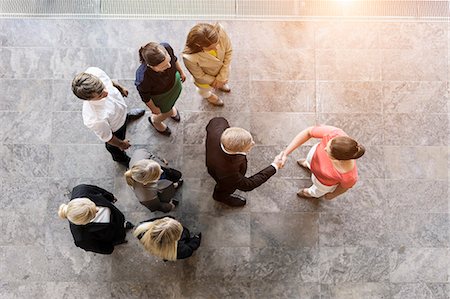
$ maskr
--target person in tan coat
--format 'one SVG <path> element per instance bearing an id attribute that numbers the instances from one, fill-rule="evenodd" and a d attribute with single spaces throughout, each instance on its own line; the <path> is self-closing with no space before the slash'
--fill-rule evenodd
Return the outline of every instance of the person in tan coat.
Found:
<path id="1" fill-rule="evenodd" d="M 212 104 L 218 106 L 223 106 L 224 104 L 220 98 L 212 92 L 216 88 L 224 92 L 231 92 L 229 85 L 228 87 L 229 72 L 232 54 L 232 47 L 230 39 L 220 24 L 215 24 L 199 23 L 192 28 L 188 34 L 186 44 L 183 53 L 183 60 L 186 67 L 194 78 L 198 93 Z"/>

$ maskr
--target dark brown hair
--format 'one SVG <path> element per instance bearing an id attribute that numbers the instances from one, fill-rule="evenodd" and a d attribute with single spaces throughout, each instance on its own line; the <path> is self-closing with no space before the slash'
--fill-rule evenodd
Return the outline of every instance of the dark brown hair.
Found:
<path id="1" fill-rule="evenodd" d="M 199 23 L 192 28 L 189 32 L 187 38 L 185 47 L 183 53 L 190 54 L 194 54 L 202 51 L 204 47 L 208 47 L 218 42 L 219 38 L 220 25 L 218 24 L 213 25 L 206 23 Z"/>
<path id="2" fill-rule="evenodd" d="M 332 139 L 330 146 L 330 153 L 332 157 L 338 160 L 344 160 L 357 159 L 364 155 L 365 151 L 365 148 L 350 137 L 343 136 L 339 136 Z"/>
<path id="3" fill-rule="evenodd" d="M 165 60 L 166 56 L 168 53 L 166 49 L 161 45 L 158 43 L 154 42 L 150 42 L 144 46 L 139 49 L 139 58 L 141 63 L 144 63 L 151 66 L 156 66 L 163 62 Z"/>

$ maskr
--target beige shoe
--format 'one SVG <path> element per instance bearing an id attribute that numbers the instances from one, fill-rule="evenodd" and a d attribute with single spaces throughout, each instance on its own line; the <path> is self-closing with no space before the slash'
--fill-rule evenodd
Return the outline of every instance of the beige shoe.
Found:
<path id="1" fill-rule="evenodd" d="M 215 94 L 211 94 L 211 96 L 207 98 L 206 98 L 208 102 L 209 102 L 213 105 L 218 106 L 224 106 L 224 102 L 216 95 Z"/>
<path id="2" fill-rule="evenodd" d="M 224 84 L 221 88 L 218 89 L 221 91 L 226 92 L 230 92 L 231 90 L 231 89 L 228 84 Z"/>

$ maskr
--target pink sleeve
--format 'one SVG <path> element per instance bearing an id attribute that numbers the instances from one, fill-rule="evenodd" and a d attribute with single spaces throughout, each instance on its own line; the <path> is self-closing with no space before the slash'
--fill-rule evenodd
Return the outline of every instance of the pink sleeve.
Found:
<path id="1" fill-rule="evenodd" d="M 314 127 L 311 130 L 311 136 L 315 138 L 322 138 L 330 133 L 335 130 L 341 130 L 333 126 L 319 125 Z"/>

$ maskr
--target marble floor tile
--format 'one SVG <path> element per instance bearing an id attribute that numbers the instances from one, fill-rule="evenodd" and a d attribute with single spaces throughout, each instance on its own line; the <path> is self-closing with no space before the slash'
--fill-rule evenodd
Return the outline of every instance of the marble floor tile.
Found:
<path id="1" fill-rule="evenodd" d="M 112 298 L 111 283 L 105 282 L 90 281 L 88 282 L 49 282 L 45 284 L 45 297 L 50 298 L 62 297 L 65 298 L 97 298 L 101 299 Z"/>
<path id="2" fill-rule="evenodd" d="M 318 213 L 251 213 L 251 247 L 284 247 L 289 248 L 316 247 L 318 244 Z"/>
<path id="3" fill-rule="evenodd" d="M 77 98 L 73 93 L 71 89 L 71 84 L 73 77 L 65 80 L 51 80 L 51 96 L 53 103 L 53 107 L 54 111 L 78 111 L 81 118 L 81 112 L 83 104 L 82 100 Z M 77 71 L 80 72 L 85 70 L 81 69 Z"/>
<path id="4" fill-rule="evenodd" d="M 44 111 L 28 111 L 17 113 L 13 112 L 6 114 L 5 118 L 1 118 L 6 122 L 11 120 L 11 123 L 5 125 L 0 133 L 1 141 L 5 143 L 9 143 L 46 144 L 50 143 L 51 137 L 51 117 L 48 117 L 48 113 Z"/>
<path id="5" fill-rule="evenodd" d="M 250 294 L 250 283 L 246 281 L 228 281 L 221 278 L 203 278 L 195 280 L 190 280 L 188 276 L 181 284 L 181 294 L 180 298 L 186 299 L 190 298 L 207 299 L 220 299 L 225 298 L 229 299 L 236 298 L 248 299 L 252 298 Z"/>
<path id="6" fill-rule="evenodd" d="M 448 213 L 421 213 L 399 212 L 394 213 L 389 213 L 386 215 L 388 242 L 391 246 L 424 247 L 429 247 L 438 248 L 449 247 L 450 241 L 450 235 L 448 231 L 449 221 Z"/>
<path id="7" fill-rule="evenodd" d="M 110 293 L 108 298 L 129 299 L 152 298 L 181 298 L 181 290 L 179 282 L 167 282 L 163 284 L 152 284 L 147 281 L 143 282 L 139 281 L 121 281 L 117 282 L 112 282 L 111 284 Z"/>
<path id="8" fill-rule="evenodd" d="M 13 171 L 14 174 L 20 177 L 47 177 L 49 173 L 49 145 L 33 144 L 17 144 L 13 146 L 13 151 L 12 155 L 14 164 Z"/>
<path id="9" fill-rule="evenodd" d="M 395 23 L 389 22 L 380 24 L 379 29 L 379 44 L 380 48 L 385 49 L 447 49 L 446 39 L 448 38 L 447 34 L 448 30 L 446 22 L 411 22 L 401 22 Z"/>
<path id="10" fill-rule="evenodd" d="M 33 52 L 26 48 L 12 48 L 2 47 L 0 50 L 0 73 L 0 78 L 9 78 L 20 79 L 24 78 L 41 79 L 51 79 L 53 75 L 51 60 L 55 50 L 50 48 L 33 48 Z"/>
<path id="11" fill-rule="evenodd" d="M 73 178 L 80 177 L 84 178 L 107 177 L 111 177 L 113 174 L 113 170 L 115 162 L 112 160 L 111 155 L 107 151 L 104 144 L 92 145 L 80 145 L 51 145 L 50 150 L 50 171 L 54 177 L 61 177 Z M 82 151 L 84 155 L 79 155 Z M 71 157 L 71 159 L 67 159 L 67 157 Z"/>
<path id="12" fill-rule="evenodd" d="M 52 134 L 51 138 L 53 144 L 103 144 L 103 142 L 89 129 L 84 125 L 82 116 L 81 112 L 75 111 L 77 112 L 52 112 Z"/>
<path id="13" fill-rule="evenodd" d="M 437 49 L 421 49 L 417 50 L 381 50 L 381 77 L 383 81 L 402 81 L 406 80 L 411 81 L 444 81 L 448 80 L 447 68 L 445 67 L 447 59 L 447 50 Z"/>
<path id="14" fill-rule="evenodd" d="M 386 113 L 448 113 L 447 104 L 449 98 L 448 95 L 447 83 L 440 81 L 423 81 L 419 82 L 403 81 L 398 82 L 394 81 L 390 81 L 386 82 L 383 82 L 383 111 Z"/>
<path id="15" fill-rule="evenodd" d="M 316 48 L 321 49 L 375 49 L 379 47 L 378 38 L 378 32 L 379 24 L 372 22 L 350 22 L 346 21 L 336 22 L 324 22 L 316 22 L 316 30 L 315 34 Z"/>
<path id="16" fill-rule="evenodd" d="M 376 298 L 390 298 L 390 285 L 387 283 L 339 283 L 337 284 L 323 284 L 320 286 L 321 292 L 321 298 L 326 299 L 343 299 Z"/>
<path id="17" fill-rule="evenodd" d="M 283 282 L 263 281 L 254 281 L 251 285 L 252 292 L 253 296 L 252 298 L 262 298 L 267 299 L 274 298 L 293 299 L 297 298 L 314 299 L 320 299 L 320 286 L 316 284 L 312 283 L 291 284 Z"/>
<path id="18" fill-rule="evenodd" d="M 384 146 L 384 156 L 386 168 L 386 178 L 393 179 L 447 179 L 447 147 L 436 146 L 418 147 L 408 147 Z"/>
<path id="19" fill-rule="evenodd" d="M 238 247 L 250 247 L 251 229 L 251 217 L 249 213 L 245 212 L 240 212 L 240 208 L 235 208 L 236 213 L 228 213 L 219 215 L 207 213 L 201 213 L 195 214 L 183 213 L 183 224 L 193 232 L 202 232 L 202 241 L 200 249 L 205 248 Z"/>
<path id="20" fill-rule="evenodd" d="M 0 90 L 2 90 L 2 101 L 0 101 L 0 110 L 15 111 L 49 111 L 52 106 L 50 102 L 52 97 L 52 80 L 28 79 L 0 79 Z"/>
<path id="21" fill-rule="evenodd" d="M 277 113 L 274 112 L 270 113 L 257 113 L 252 115 L 251 122 L 251 132 L 256 143 L 256 144 L 267 145 L 286 145 L 303 129 L 315 124 L 315 116 L 312 114 L 301 114 L 297 113 L 293 114 L 289 113 Z"/>
<path id="22" fill-rule="evenodd" d="M 251 248 L 251 259 L 252 281 L 263 281 L 282 282 L 294 285 L 300 283 L 315 282 L 319 282 L 319 253 L 317 248 L 313 248 L 289 249 L 277 247 L 267 247 L 263 248 Z"/>
<path id="23" fill-rule="evenodd" d="M 407 211 L 411 213 L 419 213 L 423 212 L 434 213 L 441 213 L 448 210 L 448 184 L 447 180 L 428 180 L 421 179 L 417 180 L 386 180 L 385 185 L 386 197 L 390 211 Z"/>
<path id="24" fill-rule="evenodd" d="M 447 132 L 448 124 L 448 118 L 447 114 L 389 114 L 385 113 L 383 121 L 384 140 L 386 145 L 400 145 L 419 146 L 417 145 L 429 146 L 448 145 L 448 136 Z M 442 130 L 436 130 L 437 126 L 443 128 Z M 411 126 L 415 128 L 413 133 L 410 129 Z"/>
<path id="25" fill-rule="evenodd" d="M 275 78 L 282 81 L 289 80 L 313 80 L 315 76 L 314 66 L 315 60 L 314 50 L 306 49 L 301 49 L 291 50 L 278 48 L 276 51 L 272 49 L 265 50 L 252 51 L 252 64 L 250 64 L 251 80 L 272 80 Z M 291 67 L 291 59 L 284 59 L 284 57 L 295 57 L 295 67 Z M 274 59 L 274 57 L 279 57 L 282 59 Z"/>
<path id="26" fill-rule="evenodd" d="M 449 254 L 448 248 L 430 248 L 406 247 L 403 246 L 392 249 L 389 255 L 390 265 L 389 277 L 391 282 L 396 283 L 423 282 L 448 282 Z"/>
<path id="27" fill-rule="evenodd" d="M 367 81 L 361 82 L 337 81 L 318 81 L 317 99 L 319 103 L 319 112 L 324 113 L 381 113 L 382 109 L 383 99 L 382 86 L 380 82 L 371 82 Z"/>
<path id="28" fill-rule="evenodd" d="M 313 22 L 291 22 L 269 21 L 255 21 L 244 25 L 241 29 L 241 37 L 246 41 L 243 47 L 250 50 L 257 48 L 260 49 L 265 49 L 273 47 L 274 40 L 277 40 L 277 47 L 284 49 L 310 49 L 314 48 L 314 43 L 315 27 Z M 249 31 L 254 32 L 264 32 L 264 34 L 252 35 L 242 34 Z M 289 32 L 293 35 L 286 35 L 285 32 Z"/>
<path id="29" fill-rule="evenodd" d="M 389 251 L 383 248 L 361 247 L 320 247 L 320 281 L 325 284 L 330 284 L 356 282 L 385 282 L 389 280 Z"/>
<path id="30" fill-rule="evenodd" d="M 250 108 L 252 112 L 315 112 L 315 81 L 251 81 L 250 84 L 249 94 Z"/>
<path id="31" fill-rule="evenodd" d="M 416 283 L 409 283 L 395 284 L 391 284 L 391 289 L 390 294 L 392 299 L 398 299 L 411 297 L 424 298 L 440 298 L 448 298 L 450 295 L 450 285 L 447 283 L 429 283 L 420 282 Z"/>
<path id="32" fill-rule="evenodd" d="M 36 245 L 31 245 L 25 246 L 20 245 L 16 246 L 0 246 L 0 260 L 1 264 L 0 281 L 5 282 L 25 282 L 29 283 L 47 281 L 49 278 L 49 261 L 46 255 L 44 246 Z"/>
<path id="33" fill-rule="evenodd" d="M 381 80 L 381 59 L 379 50 L 341 49 L 318 49 L 316 52 L 316 80 L 339 80 L 343 81 L 350 80 L 373 81 L 377 81 Z"/>
<path id="34" fill-rule="evenodd" d="M 322 124 L 333 126 L 340 128 L 352 138 L 353 138 L 358 142 L 365 146 L 376 145 L 382 145 L 384 140 L 384 134 L 382 125 L 383 116 L 382 114 L 368 113 L 353 113 L 349 114 L 339 113 L 321 113 L 319 116 L 319 123 Z"/>
<path id="35" fill-rule="evenodd" d="M 46 293 L 45 284 L 38 282 L 31 283 L 26 281 L 24 282 L 0 282 L 0 298 L 12 298 L 17 299 L 25 297 L 30 298 L 40 298 L 44 297 Z"/>

